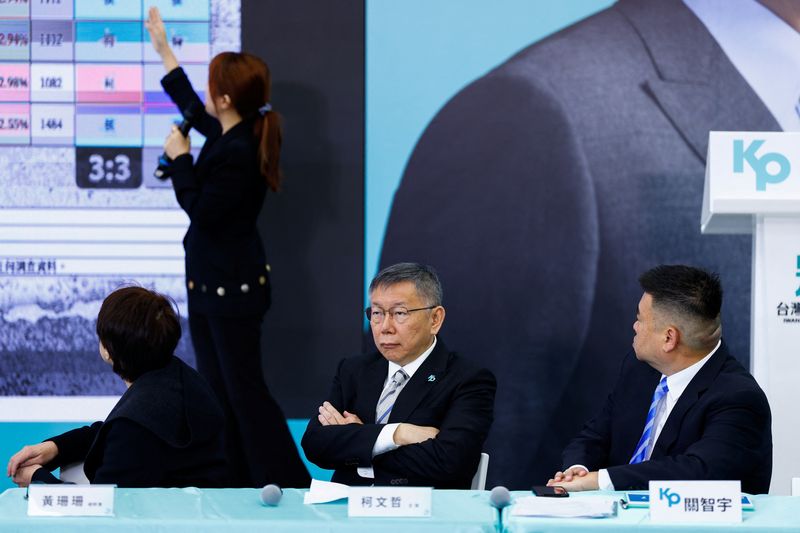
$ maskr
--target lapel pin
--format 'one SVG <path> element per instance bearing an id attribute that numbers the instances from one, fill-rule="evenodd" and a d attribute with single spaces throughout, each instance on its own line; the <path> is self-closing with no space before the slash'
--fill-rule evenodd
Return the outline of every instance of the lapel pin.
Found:
<path id="1" fill-rule="evenodd" d="M 430 382 L 434 382 L 436 380 L 436 376 L 433 374 L 432 374 L 428 376 L 427 381 Z"/>

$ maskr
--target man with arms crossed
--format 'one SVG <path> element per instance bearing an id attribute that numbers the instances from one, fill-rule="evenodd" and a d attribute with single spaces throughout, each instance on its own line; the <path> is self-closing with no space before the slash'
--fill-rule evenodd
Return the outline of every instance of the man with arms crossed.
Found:
<path id="1" fill-rule="evenodd" d="M 639 303 L 634 329 L 633 350 L 623 361 L 619 379 L 600 412 L 563 451 L 563 463 L 567 468 L 549 480 L 548 485 L 562 486 L 569 491 L 592 490 L 626 490 L 647 489 L 649 480 L 741 480 L 744 493 L 765 493 L 769 491 L 772 463 L 771 415 L 766 397 L 754 379 L 729 353 L 721 338 L 721 318 L 722 289 L 718 277 L 692 267 L 663 265 L 645 272 L 639 280 L 644 293 Z"/>
<path id="2" fill-rule="evenodd" d="M 400 263 L 383 269 L 369 285 L 370 305 L 365 311 L 379 352 L 340 361 L 330 394 L 309 423 L 301 443 L 308 459 L 322 468 L 335 469 L 333 481 L 353 485 L 405 485 L 468 489 L 478 464 L 482 447 L 492 423 L 496 382 L 493 374 L 450 352 L 437 336 L 445 318 L 440 281 L 431 267 L 412 263 Z"/>

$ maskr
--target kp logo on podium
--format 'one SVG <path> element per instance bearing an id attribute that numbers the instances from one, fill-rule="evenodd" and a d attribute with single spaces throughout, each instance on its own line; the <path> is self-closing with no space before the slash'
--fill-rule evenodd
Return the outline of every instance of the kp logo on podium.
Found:
<path id="1" fill-rule="evenodd" d="M 733 173 L 743 173 L 745 162 L 755 171 L 757 191 L 766 191 L 767 185 L 776 185 L 786 180 L 791 172 L 791 165 L 789 159 L 783 154 L 776 152 L 763 152 L 758 156 L 758 152 L 766 140 L 752 140 L 746 147 L 743 140 L 735 139 L 733 147 Z"/>

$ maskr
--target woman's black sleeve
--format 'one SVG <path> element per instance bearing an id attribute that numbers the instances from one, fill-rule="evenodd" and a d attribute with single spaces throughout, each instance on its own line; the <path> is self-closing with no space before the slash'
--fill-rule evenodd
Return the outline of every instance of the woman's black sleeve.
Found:
<path id="1" fill-rule="evenodd" d="M 190 81 L 181 67 L 177 67 L 164 76 L 161 81 L 162 86 L 166 92 L 182 113 L 189 109 L 193 111 L 192 127 L 206 137 L 215 137 L 221 135 L 221 126 L 218 120 L 207 113 L 204 105 L 193 88 Z"/>

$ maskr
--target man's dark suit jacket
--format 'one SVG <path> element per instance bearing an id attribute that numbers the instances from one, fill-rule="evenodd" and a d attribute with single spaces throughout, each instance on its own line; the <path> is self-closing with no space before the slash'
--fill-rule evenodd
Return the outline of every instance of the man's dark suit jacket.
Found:
<path id="1" fill-rule="evenodd" d="M 175 356 L 165 368 L 148 372 L 136 379 L 112 410 L 105 421 L 73 430 L 52 438 L 59 451 L 55 460 L 34 473 L 33 480 L 48 483 L 60 483 L 50 472 L 58 467 L 84 461 L 84 472 L 91 483 L 114 484 L 123 487 L 225 487 L 227 482 L 227 465 L 224 454 L 224 415 L 214 393 L 198 373 Z"/>
<path id="2" fill-rule="evenodd" d="M 616 490 L 647 489 L 649 480 L 742 480 L 742 491 L 755 494 L 769 492 L 772 464 L 771 414 L 767 398 L 752 376 L 731 356 L 723 343 L 690 382 L 671 412 L 654 446 L 650 460 L 634 465 L 629 464 L 643 431 L 654 391 L 661 378 L 661 373 L 637 359 L 632 351 L 624 360 L 618 381 L 599 414 L 587 423 L 579 435 L 568 445 L 563 454 L 564 468 L 579 464 L 593 471 L 606 467 Z"/>
<path id="3" fill-rule="evenodd" d="M 375 424 L 375 409 L 388 374 L 388 361 L 379 353 L 345 359 L 340 362 L 328 400 L 340 412 L 346 410 L 357 415 L 365 423 L 323 427 L 314 415 L 310 421 L 302 440 L 302 445 L 308 459 L 322 468 L 335 469 L 333 481 L 353 485 L 396 485 L 429 486 L 448 489 L 468 489 L 477 467 L 484 442 L 492 423 L 496 382 L 492 373 L 448 351 L 440 338 L 435 348 L 400 392 L 387 423 L 405 422 L 422 426 L 433 426 L 441 430 L 437 437 L 418 444 L 404 446 L 372 458 L 372 449 L 383 425 Z M 362 478 L 357 473 L 357 467 L 374 467 L 375 479 Z"/>
<path id="4" fill-rule="evenodd" d="M 722 314 L 731 351 L 746 361 L 749 345 L 751 237 L 734 235 L 700 235 L 700 220 L 708 134 L 710 130 L 778 131 L 780 127 L 702 24 L 680 0 L 625 0 L 524 50 L 459 92 L 431 121 L 414 150 L 394 199 L 380 263 L 381 268 L 405 260 L 434 265 L 448 291 L 448 310 L 452 312 L 442 330 L 453 349 L 493 371 L 502 385 L 496 398 L 500 409 L 486 446 L 493 463 L 488 483 L 527 489 L 534 480 L 548 479 L 560 466 L 559 453 L 596 409 L 596 400 L 612 387 L 620 361 L 607 354 L 624 354 L 630 345 L 640 273 L 659 264 L 693 264 L 721 274 L 727 292 Z M 480 282 L 476 283 L 475 266 L 480 263 Z M 481 317 L 482 328 L 474 328 L 475 317 Z"/>

